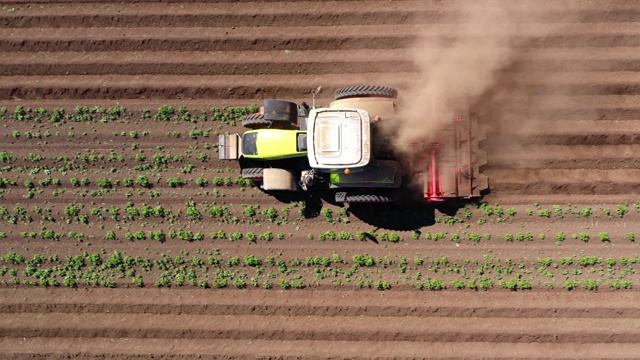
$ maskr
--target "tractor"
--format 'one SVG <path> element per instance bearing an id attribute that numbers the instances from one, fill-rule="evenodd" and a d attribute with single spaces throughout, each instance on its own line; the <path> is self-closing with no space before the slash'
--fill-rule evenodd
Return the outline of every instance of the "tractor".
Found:
<path id="1" fill-rule="evenodd" d="M 331 193 L 335 202 L 346 203 L 397 202 L 408 190 L 429 202 L 480 198 L 488 189 L 488 180 L 479 170 L 486 162 L 486 153 L 477 147 L 484 136 L 475 119 L 470 119 L 468 109 L 462 110 L 429 141 L 417 139 L 411 145 L 412 151 L 410 156 L 394 150 L 391 144 L 393 133 L 386 130 L 385 122 L 393 122 L 398 116 L 397 90 L 389 87 L 365 85 L 341 88 L 335 91 L 335 100 L 327 107 L 313 108 L 304 103 L 299 105 L 288 101 L 267 99 L 259 113 L 244 116 L 242 123 L 249 130 L 241 134 L 219 135 L 219 159 L 239 160 L 242 177 L 250 179 L 265 192 L 299 191 Z"/>

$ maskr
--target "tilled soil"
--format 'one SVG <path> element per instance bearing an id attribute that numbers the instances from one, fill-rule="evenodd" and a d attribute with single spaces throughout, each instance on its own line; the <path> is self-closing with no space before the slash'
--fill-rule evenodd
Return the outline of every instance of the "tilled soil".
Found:
<path id="1" fill-rule="evenodd" d="M 639 0 L 599 1 L 375 1 L 144 1 L 100 2 L 72 1 L 4 1 L 0 7 L 0 106 L 9 108 L 0 133 L 0 150 L 10 155 L 0 175 L 16 183 L 3 186 L 0 204 L 11 212 L 24 207 L 29 218 L 1 219 L 1 256 L 13 251 L 31 260 L 36 253 L 48 257 L 37 268 L 62 268 L 67 256 L 84 258 L 83 271 L 89 271 L 89 254 L 99 254 L 105 263 L 115 251 L 155 263 L 149 272 L 139 262 L 124 270 L 96 270 L 95 279 L 78 279 L 77 289 L 66 289 L 60 273 L 56 285 L 41 283 L 25 264 L 2 259 L 0 354 L 3 358 L 546 358 L 632 358 L 638 355 L 638 249 L 632 234 L 638 231 L 640 186 L 638 164 L 640 113 Z M 512 35 L 509 24 L 495 24 L 489 31 L 464 35 L 482 45 L 489 37 L 517 53 L 496 72 L 495 84 L 473 100 L 472 114 L 488 131 L 481 145 L 488 153 L 488 164 L 481 169 L 490 178 L 491 193 L 484 200 L 514 211 L 509 215 L 473 208 L 467 218 L 462 208 L 361 205 L 344 209 L 315 197 L 276 199 L 250 186 L 212 184 L 215 177 L 234 179 L 240 174 L 236 163 L 216 160 L 216 132 L 243 131 L 239 124 L 216 121 L 156 121 L 139 115 L 142 109 L 155 110 L 164 105 L 183 106 L 196 118 L 213 107 L 242 106 L 272 98 L 311 102 L 311 90 L 323 87 L 315 102 L 327 105 L 336 88 L 356 84 L 383 84 L 405 90 L 413 85 L 421 68 L 414 59 L 416 41 L 438 40 L 433 52 L 446 52 L 465 29 L 456 24 L 460 14 L 498 5 L 530 18 Z M 71 115 L 77 107 L 127 108 L 117 121 L 100 121 L 99 113 L 90 121 L 58 124 L 23 121 L 10 116 L 16 107 L 63 109 Z M 131 215 L 125 210 L 146 204 L 174 211 L 165 217 Z M 362 241 L 321 239 L 327 232 L 352 234 L 377 231 Z M 182 263 L 176 257 L 186 258 L 187 270 L 197 269 L 197 281 L 175 284 Z M 164 231 L 166 242 L 130 238 L 137 232 Z M 186 241 L 169 235 L 172 230 L 204 234 L 204 240 Z M 120 183 L 142 175 L 150 177 L 150 189 Z M 84 204 L 85 223 L 67 213 L 72 204 Z M 372 255 L 376 265 L 357 267 L 354 255 Z M 170 156 L 165 168 L 153 169 L 154 154 Z M 242 261 L 248 254 L 261 259 L 264 272 Z M 47 229 L 65 235 L 57 241 L 40 238 Z M 202 213 L 202 218 L 187 218 L 188 201 Z M 247 241 L 248 233 L 260 235 L 269 232 L 276 238 Z M 176 188 L 167 185 L 168 177 L 181 177 L 185 184 Z M 211 207 L 226 207 L 230 215 L 209 215 Z M 315 257 L 333 259 L 326 269 L 313 262 Z M 260 211 L 274 207 L 278 216 L 270 221 Z M 247 205 L 260 205 L 255 216 L 246 214 Z M 115 183 L 107 190 L 98 183 L 106 177 Z M 133 284 L 136 275 L 145 278 L 144 289 Z M 233 232 L 243 232 L 243 239 L 226 241 Z M 54 168 L 70 161 L 74 166 L 61 172 Z M 88 179 L 86 185 L 72 185 L 71 178 Z M 61 179 L 60 185 L 41 183 L 49 178 Z M 157 285 L 171 271 L 170 285 Z M 122 210 L 118 217 L 107 212 L 115 206 Z M 114 231 L 115 240 L 105 240 L 106 231 Z M 196 185 L 197 178 L 207 178 L 208 185 Z M 398 233 L 399 243 L 384 241 Z M 579 264 L 591 258 L 600 259 L 599 263 Z M 319 212 L 331 208 L 333 219 Z M 221 231 L 225 240 L 209 236 Z M 32 196 L 26 182 L 35 183 Z M 69 232 L 84 234 L 78 241 Z M 225 278 L 225 288 L 215 288 Z"/>
<path id="2" fill-rule="evenodd" d="M 301 291 L 293 297 L 287 291 L 218 291 L 213 298 L 210 291 L 196 290 L 169 291 L 155 290 L 15 290 L 3 290 L 3 295 L 13 298 L 2 301 L 5 320 L 2 343 L 24 357 L 42 354 L 55 358 L 67 354 L 75 358 L 87 358 L 100 355 L 115 358 L 153 355 L 160 358 L 205 358 L 268 357 L 339 358 L 346 357 L 369 358 L 476 357 L 509 358 L 513 357 L 540 358 L 556 357 L 571 358 L 625 357 L 637 350 L 638 312 L 629 305 L 635 301 L 635 294 L 618 294 L 613 298 L 604 294 L 575 294 L 571 304 L 562 303 L 567 295 L 538 293 L 533 294 L 481 293 L 466 297 L 454 292 L 425 296 L 421 293 L 400 291 L 384 293 L 341 291 Z M 96 298 L 93 304 L 84 301 L 88 296 Z M 11 338 L 25 338 L 19 342 L 10 342 Z"/>

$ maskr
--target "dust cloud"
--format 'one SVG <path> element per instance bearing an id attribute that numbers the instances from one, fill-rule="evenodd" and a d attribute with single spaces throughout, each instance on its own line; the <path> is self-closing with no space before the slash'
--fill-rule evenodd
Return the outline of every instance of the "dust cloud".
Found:
<path id="1" fill-rule="evenodd" d="M 513 2 L 476 1 L 462 3 L 459 13 L 442 23 L 427 26 L 412 49 L 413 60 L 419 72 L 416 77 L 401 94 L 401 104 L 395 131 L 395 145 L 401 152 L 411 152 L 411 142 L 418 139 L 433 140 L 438 131 L 453 122 L 456 111 L 465 106 L 474 106 L 476 102 L 490 94 L 494 95 L 499 92 L 501 72 L 516 62 L 522 55 L 523 42 L 526 37 L 525 30 L 529 31 L 544 32 L 544 24 L 535 25 L 536 17 L 541 13 L 529 9 L 521 3 L 515 6 Z"/>

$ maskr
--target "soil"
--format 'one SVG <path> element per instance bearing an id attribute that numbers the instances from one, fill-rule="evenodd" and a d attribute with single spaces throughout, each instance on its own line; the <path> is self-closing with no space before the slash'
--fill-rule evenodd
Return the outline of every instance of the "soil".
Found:
<path id="1" fill-rule="evenodd" d="M 317 196 L 273 197 L 251 186 L 213 184 L 215 178 L 235 180 L 240 172 L 237 163 L 216 160 L 217 133 L 244 131 L 238 124 L 211 119 L 212 107 L 259 105 L 265 97 L 311 102 L 311 91 L 322 85 L 317 104 L 328 104 L 336 88 L 356 84 L 381 84 L 407 90 L 420 70 L 412 57 L 417 38 L 439 37 L 439 52 L 455 43 L 458 14 L 488 5 L 473 1 L 212 1 L 4 1 L 0 8 L 0 107 L 8 108 L 0 127 L 0 150 L 13 158 L 0 163 L 0 177 L 16 182 L 1 188 L 0 205 L 10 212 L 23 207 L 30 219 L 0 220 L 0 257 L 14 251 L 29 260 L 38 254 L 48 258 L 38 268 L 61 268 L 69 256 L 84 257 L 89 272 L 89 254 L 99 254 L 104 262 L 114 253 L 156 261 L 171 259 L 170 270 L 131 268 L 146 281 L 143 289 L 133 284 L 131 273 L 101 270 L 100 278 L 112 281 L 113 289 L 80 282 L 72 289 L 61 285 L 42 286 L 36 277 L 24 274 L 28 265 L 0 258 L 0 314 L 0 358 L 153 358 L 157 359 L 226 358 L 635 358 L 640 351 L 640 312 L 637 308 L 640 269 L 637 244 L 628 234 L 638 232 L 640 189 L 638 163 L 640 116 L 638 1 L 492 1 L 524 14 L 528 5 L 534 5 L 533 21 L 506 42 L 519 54 L 496 73 L 495 86 L 473 99 L 472 115 L 489 131 L 481 146 L 488 152 L 488 164 L 481 169 L 490 179 L 491 192 L 483 200 L 514 215 L 493 215 L 486 208 L 401 204 L 391 206 L 365 205 L 344 207 Z M 74 112 L 77 107 L 127 108 L 118 119 L 101 122 L 102 114 L 93 114 L 93 121 L 56 123 L 18 120 L 11 116 L 17 106 Z M 158 121 L 140 116 L 142 108 L 155 111 L 162 105 L 184 106 L 194 118 L 206 113 L 207 121 Z M 180 271 L 180 256 L 205 284 L 157 286 L 166 272 Z M 164 217 L 127 215 L 127 202 L 139 209 L 146 204 L 174 212 Z M 375 232 L 362 240 L 321 240 L 326 233 Z M 345 276 L 355 265 L 354 255 L 371 255 L 376 265 Z M 128 234 L 162 230 L 167 241 L 127 239 Z M 204 234 L 203 240 L 185 241 L 168 235 L 181 230 Z M 82 203 L 87 224 L 65 213 L 67 207 Z M 532 287 L 511 291 L 499 280 L 523 280 Z M 121 184 L 142 175 L 149 177 L 151 188 Z M 165 169 L 154 169 L 153 155 L 171 156 Z M 211 239 L 217 232 L 245 234 L 241 240 Z M 431 292 L 425 285 L 429 280 L 442 280 L 447 289 Z M 202 213 L 202 219 L 187 219 L 188 201 Z M 485 278 L 495 282 L 486 291 L 468 284 Z M 207 209 L 227 206 L 230 216 L 210 216 Z M 305 264 L 316 257 L 332 259 L 331 267 Z M 242 262 L 248 254 L 264 261 L 260 269 Z M 46 229 L 65 235 L 56 242 L 40 236 Z M 270 231 L 275 238 L 249 241 L 248 233 L 263 235 Z M 591 256 L 601 260 L 596 265 L 578 265 L 579 259 Z M 169 177 L 180 177 L 186 184 L 175 188 L 166 184 Z M 303 289 L 283 289 L 282 282 L 304 282 Z M 279 213 L 271 222 L 261 211 L 273 207 Z M 259 205 L 255 217 L 245 213 L 246 205 Z M 189 265 L 215 257 L 221 264 Z M 73 186 L 70 179 L 88 179 L 89 185 Z M 110 179 L 114 186 L 104 190 L 99 179 Z M 227 276 L 227 287 L 216 288 L 216 281 Z M 118 218 L 107 214 L 113 206 L 121 209 Z M 395 233 L 402 241 L 395 243 L 384 240 Z M 276 263 L 281 260 L 292 272 L 283 272 Z M 195 184 L 199 177 L 210 181 L 205 187 Z M 83 233 L 81 240 L 72 239 L 68 232 Z M 464 282 L 463 290 L 454 289 L 454 280 Z M 333 219 L 327 219 L 321 210 L 330 208 Z M 490 32 L 506 35 L 499 24 Z M 579 215 L 587 206 L 593 210 L 590 216 Z M 117 239 L 105 240 L 107 231 L 113 231 Z M 39 182 L 59 178 L 60 185 Z M 33 195 L 24 183 L 34 182 Z M 73 166 L 63 171 L 55 169 L 69 163 Z M 388 281 L 390 290 L 376 290 Z M 532 238 L 507 240 L 520 234 Z M 12 269 L 20 283 L 12 284 Z M 195 129 L 208 134 L 190 136 Z M 479 44 L 487 34 L 475 35 Z"/>

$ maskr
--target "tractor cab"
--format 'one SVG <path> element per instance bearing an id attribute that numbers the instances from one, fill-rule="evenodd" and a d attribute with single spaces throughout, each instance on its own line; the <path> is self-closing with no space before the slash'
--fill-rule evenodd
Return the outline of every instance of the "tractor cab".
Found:
<path id="1" fill-rule="evenodd" d="M 335 169 L 359 168 L 369 164 L 371 157 L 370 123 L 368 114 L 365 110 L 353 109 L 340 109 L 320 108 L 311 110 L 307 126 L 308 159 L 311 168 L 322 170 Z"/>

